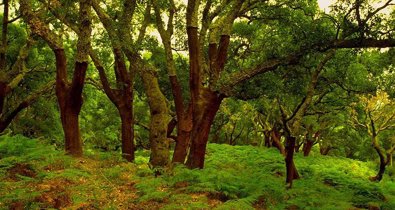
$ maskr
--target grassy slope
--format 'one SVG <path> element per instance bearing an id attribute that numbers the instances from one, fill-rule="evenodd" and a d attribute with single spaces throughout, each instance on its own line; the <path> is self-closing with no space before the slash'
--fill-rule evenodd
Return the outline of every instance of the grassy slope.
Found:
<path id="1" fill-rule="evenodd" d="M 12 208 L 17 209 L 59 208 L 72 209 L 214 209 L 300 209 L 363 209 L 369 206 L 379 206 L 383 209 L 395 209 L 395 184 L 387 175 L 382 183 L 370 183 L 367 178 L 375 174 L 374 165 L 363 162 L 340 158 L 318 156 L 306 158 L 296 155 L 296 164 L 303 178 L 294 182 L 294 189 L 285 190 L 284 179 L 285 170 L 282 156 L 274 149 L 268 149 L 245 146 L 209 145 L 208 149 L 205 170 L 188 170 L 180 166 L 176 167 L 171 171 L 165 171 L 165 175 L 155 178 L 147 163 L 149 154 L 145 151 L 138 151 L 136 164 L 130 164 L 122 161 L 118 154 L 86 151 L 86 158 L 73 159 L 52 148 L 20 136 L 0 140 L 0 209 Z"/>

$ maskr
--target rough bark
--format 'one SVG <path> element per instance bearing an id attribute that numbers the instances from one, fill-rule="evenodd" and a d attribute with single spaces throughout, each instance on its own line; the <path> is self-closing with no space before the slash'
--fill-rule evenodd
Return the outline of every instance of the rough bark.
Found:
<path id="1" fill-rule="evenodd" d="M 65 137 L 65 149 L 66 153 L 75 156 L 82 156 L 82 143 L 79 126 L 79 114 L 83 103 L 82 98 L 82 91 L 86 74 L 87 66 L 88 66 L 87 62 L 76 62 L 75 67 L 73 79 L 71 86 L 66 83 L 67 78 L 66 71 L 66 58 L 63 50 L 55 50 L 57 67 L 56 92 L 60 109 L 61 120 L 64 133 Z"/>
<path id="2" fill-rule="evenodd" d="M 265 147 L 270 148 L 272 145 L 271 136 L 271 132 L 269 131 L 264 131 L 264 143 Z"/>
<path id="3" fill-rule="evenodd" d="M 19 103 L 17 106 L 7 113 L 2 114 L 0 120 L 0 133 L 2 133 L 11 123 L 14 118 L 23 110 L 28 107 L 36 101 L 39 97 L 52 91 L 54 85 L 54 81 L 51 81 L 38 90 L 29 95 L 26 99 Z"/>
<path id="4" fill-rule="evenodd" d="M 79 114 L 83 103 L 82 94 L 88 63 L 88 58 L 90 47 L 91 24 L 90 15 L 90 0 L 80 0 L 79 17 L 80 20 L 79 25 L 79 30 L 77 46 L 77 52 L 76 61 L 74 65 L 74 70 L 71 84 L 69 84 L 67 77 L 67 62 L 64 50 L 62 49 L 57 49 L 53 48 L 56 58 L 56 93 L 60 109 L 62 125 L 65 136 L 65 147 L 66 153 L 75 156 L 82 156 L 82 143 L 79 126 Z"/>
<path id="5" fill-rule="evenodd" d="M 63 48 L 62 41 L 57 34 L 51 31 L 50 27 L 35 14 L 34 13 L 31 8 L 31 2 L 26 0 L 20 0 L 20 10 L 25 20 L 30 27 L 31 31 L 39 36 L 46 41 L 53 51 L 56 58 L 56 94 L 58 101 L 61 117 L 61 121 L 65 136 L 65 147 L 66 153 L 76 156 L 82 156 L 82 145 L 78 121 L 79 112 L 80 112 L 82 104 L 82 92 L 88 64 L 88 57 L 90 46 L 91 23 L 90 16 L 90 0 L 81 0 L 79 10 L 78 38 L 77 47 L 77 53 L 72 82 L 69 84 L 67 76 L 67 59 Z"/>
<path id="6" fill-rule="evenodd" d="M 121 126 L 122 154 L 123 158 L 130 162 L 133 162 L 135 158 L 134 153 L 135 147 L 134 142 L 133 115 L 132 109 L 129 107 L 125 107 L 127 108 L 121 108 L 119 109 L 119 113 L 121 117 Z"/>
<path id="7" fill-rule="evenodd" d="M 303 145 L 303 153 L 305 157 L 309 156 L 309 155 L 314 144 L 314 141 L 308 140 L 307 139 Z"/>
<path id="8" fill-rule="evenodd" d="M 9 7 L 9 1 L 7 0 L 3 0 L 3 11 L 2 30 L 1 40 L 0 53 L 0 69 L 1 73 L 5 73 L 6 65 L 6 60 L 7 42 L 8 25 Z"/>
<path id="9" fill-rule="evenodd" d="M 211 91 L 207 89 L 202 90 L 203 93 L 200 99 L 200 105 L 196 111 L 199 115 L 195 116 L 193 120 L 193 128 L 191 136 L 192 142 L 188 158 L 186 165 L 190 168 L 203 168 L 204 166 L 205 155 L 206 147 L 211 126 L 214 120 L 214 118 L 219 109 L 221 103 L 223 99 L 223 97 L 215 92 Z"/>
<path id="10" fill-rule="evenodd" d="M 379 169 L 377 175 L 371 178 L 372 181 L 378 181 L 378 182 L 382 180 L 383 176 L 384 175 L 387 164 L 388 163 L 385 157 L 385 154 L 383 154 L 379 152 L 378 151 L 380 163 L 379 165 Z"/>
<path id="11" fill-rule="evenodd" d="M 146 68 L 140 72 L 143 82 L 144 88 L 147 95 L 148 102 L 150 107 L 151 118 L 150 127 L 150 132 L 149 137 L 151 148 L 150 164 L 154 167 L 164 167 L 168 166 L 169 162 L 170 152 L 170 141 L 167 137 L 167 128 L 170 121 L 169 111 L 167 106 L 166 99 L 163 94 L 160 90 L 159 85 L 153 69 Z"/>
<path id="12" fill-rule="evenodd" d="M 71 108 L 68 108 L 61 111 L 62 125 L 65 137 L 65 149 L 66 153 L 77 157 L 82 156 L 83 153 L 82 148 L 82 143 L 80 134 L 79 123 L 79 119 L 78 114 L 74 112 Z"/>
<path id="13" fill-rule="evenodd" d="M 165 29 L 165 25 L 161 17 L 161 12 L 157 1 L 154 0 L 152 1 L 155 12 L 156 21 L 159 33 L 162 39 L 162 42 L 165 50 L 166 58 L 166 65 L 169 78 L 172 90 L 172 93 L 175 106 L 175 110 L 177 118 L 177 136 L 175 137 L 176 143 L 174 151 L 173 156 L 172 162 L 179 163 L 184 163 L 187 153 L 189 147 L 190 139 L 190 135 L 192 128 L 192 109 L 191 104 L 185 109 L 184 102 L 184 98 L 182 94 L 182 90 L 177 75 L 175 62 L 174 62 L 171 44 L 171 39 L 174 30 L 173 25 L 174 16 L 175 10 L 175 6 L 174 1 L 170 0 L 170 5 L 167 24 L 167 29 Z"/>
<path id="14" fill-rule="evenodd" d="M 330 146 L 321 146 L 320 144 L 320 154 L 325 156 L 326 155 L 330 154 L 329 153 L 333 148 Z"/>
<path id="15" fill-rule="evenodd" d="M 373 129 L 372 142 L 373 146 L 377 153 L 379 157 L 380 163 L 378 172 L 376 176 L 369 178 L 373 181 L 377 181 L 377 182 L 381 181 L 385 172 L 386 166 L 388 165 L 389 161 L 389 156 L 393 154 L 389 153 L 388 155 L 385 150 L 381 147 L 378 141 L 376 134 L 377 134 L 374 128 L 375 127 L 372 127 Z M 373 121 L 372 124 L 374 126 Z"/>
<path id="16" fill-rule="evenodd" d="M 286 183 L 287 183 L 289 188 L 291 188 L 294 179 L 298 179 L 299 178 L 299 174 L 296 168 L 293 158 L 294 154 L 294 150 L 296 141 L 295 137 L 290 136 L 286 136 L 286 147 L 285 145 L 286 153 L 285 161 L 286 165 Z"/>
<path id="17" fill-rule="evenodd" d="M 175 104 L 177 119 L 177 133 L 175 149 L 174 150 L 172 162 L 179 163 L 184 163 L 186 158 L 190 142 L 190 136 L 192 128 L 192 109 L 190 104 L 187 109 L 184 108 L 184 104 L 181 87 L 176 76 L 169 76 L 172 88 L 172 91 Z"/>
<path id="18" fill-rule="evenodd" d="M 134 161 L 134 152 L 135 148 L 134 141 L 134 134 L 133 99 L 133 83 L 131 73 L 132 75 L 131 69 L 128 73 L 124 60 L 119 49 L 113 49 L 114 55 L 117 65 L 114 66 L 114 71 L 119 75 L 123 75 L 122 77 L 118 76 L 116 81 L 120 89 L 111 89 L 104 67 L 91 48 L 90 56 L 98 71 L 102 86 L 104 91 L 111 102 L 115 105 L 118 110 L 121 120 L 121 130 L 122 152 L 123 156 L 126 160 L 130 162 Z"/>
<path id="19" fill-rule="evenodd" d="M 132 41 L 128 33 L 129 33 L 130 21 L 133 17 L 136 2 L 126 1 L 123 8 L 121 22 L 115 23 L 105 12 L 100 6 L 98 1 L 93 1 L 93 7 L 100 19 L 110 37 L 115 61 L 114 70 L 116 77 L 116 89 L 111 88 L 109 83 L 108 78 L 102 65 L 91 49 L 90 56 L 94 62 L 96 67 L 99 72 L 100 79 L 103 86 L 104 91 L 111 101 L 117 108 L 121 118 L 121 125 L 122 153 L 124 158 L 130 162 L 134 161 L 134 152 L 135 148 L 134 141 L 134 135 L 133 96 L 133 81 L 134 75 L 138 69 L 138 66 L 133 59 L 128 57 L 131 64 L 129 71 L 126 67 L 123 48 L 127 48 L 127 43 Z M 120 37 L 120 36 L 129 41 L 124 43 Z"/>
<path id="20" fill-rule="evenodd" d="M 270 132 L 271 137 L 273 146 L 277 148 L 280 152 L 281 154 L 285 156 L 286 152 L 285 151 L 284 145 L 282 144 L 280 138 L 281 140 L 281 135 L 276 129 L 272 129 Z"/>

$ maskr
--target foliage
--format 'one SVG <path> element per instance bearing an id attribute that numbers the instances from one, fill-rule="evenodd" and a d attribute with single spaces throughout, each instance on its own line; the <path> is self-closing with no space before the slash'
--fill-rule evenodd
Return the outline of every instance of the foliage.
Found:
<path id="1" fill-rule="evenodd" d="M 214 143 L 226 143 L 232 145 L 244 145 L 254 143 L 250 140 L 255 140 L 261 137 L 258 134 L 257 126 L 254 121 L 255 115 L 257 114 L 255 108 L 253 104 L 242 101 L 238 101 L 233 99 L 226 99 L 220 109 L 216 116 L 214 123 L 211 129 L 211 136 L 210 140 Z"/>

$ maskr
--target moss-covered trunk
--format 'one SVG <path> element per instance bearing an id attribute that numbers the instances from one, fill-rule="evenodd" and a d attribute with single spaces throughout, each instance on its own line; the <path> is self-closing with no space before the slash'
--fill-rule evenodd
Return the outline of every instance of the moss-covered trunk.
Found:
<path id="1" fill-rule="evenodd" d="M 170 120 L 169 111 L 165 98 L 159 87 L 158 81 L 154 71 L 150 69 L 146 68 L 140 71 L 141 78 L 142 78 L 145 91 L 148 101 L 150 109 L 151 118 L 150 125 L 150 130 L 149 137 L 151 148 L 150 164 L 154 167 L 164 167 L 169 164 L 170 150 L 170 142 L 167 136 L 167 132 L 168 124 Z"/>
<path id="2" fill-rule="evenodd" d="M 265 147 L 270 148 L 272 145 L 270 133 L 270 131 L 264 131 L 264 143 Z"/>
<path id="3" fill-rule="evenodd" d="M 388 166 L 389 160 L 389 155 L 387 155 L 385 150 L 382 148 L 381 147 L 378 141 L 377 136 L 373 134 L 372 138 L 372 142 L 373 146 L 377 153 L 379 157 L 380 162 L 379 166 L 379 170 L 376 176 L 372 177 L 371 178 L 372 181 L 378 181 L 378 182 L 382 180 L 387 164 Z"/>

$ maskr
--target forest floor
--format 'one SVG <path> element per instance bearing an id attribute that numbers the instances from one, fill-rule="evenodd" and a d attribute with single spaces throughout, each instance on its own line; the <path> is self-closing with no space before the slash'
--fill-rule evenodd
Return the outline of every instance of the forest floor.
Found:
<path id="1" fill-rule="evenodd" d="M 286 190 L 284 182 L 285 168 L 283 158 L 276 149 L 270 149 L 247 146 L 234 146 L 211 144 L 208 147 L 205 170 L 188 170 L 181 166 L 174 167 L 172 170 L 162 171 L 163 175 L 156 177 L 148 165 L 149 151 L 137 151 L 135 164 L 124 162 L 118 153 L 86 150 L 84 158 L 72 158 L 48 145 L 19 136 L 0 139 L 0 209 L 145 209 L 149 210 L 158 209 L 311 209 L 384 209 L 391 210 L 395 209 L 395 176 L 391 170 L 385 176 L 383 181 L 379 183 L 370 182 L 368 178 L 375 174 L 376 164 L 342 158 L 317 155 L 306 157 L 297 154 L 295 161 L 302 178 L 295 181 L 292 189 Z"/>

